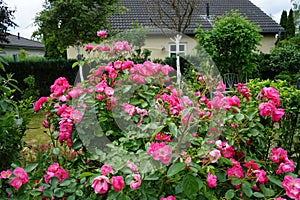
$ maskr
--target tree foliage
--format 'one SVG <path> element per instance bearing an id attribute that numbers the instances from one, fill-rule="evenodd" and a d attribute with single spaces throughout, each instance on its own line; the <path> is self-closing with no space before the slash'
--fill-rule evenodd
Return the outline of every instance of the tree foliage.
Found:
<path id="1" fill-rule="evenodd" d="M 14 15 L 15 10 L 10 9 L 3 0 L 0 0 L 0 42 L 3 43 L 3 42 L 7 43 L 9 42 L 7 38 L 9 27 L 16 27 L 17 25 L 14 21 L 13 23 Z"/>
<path id="2" fill-rule="evenodd" d="M 205 49 L 209 53 L 213 60 L 216 64 L 221 74 L 228 73 L 238 73 L 241 79 L 245 78 L 248 72 L 248 76 L 254 71 L 255 65 L 251 62 L 255 55 L 254 51 L 256 50 L 262 37 L 259 32 L 261 30 L 257 26 L 248 20 L 236 11 L 231 11 L 222 16 L 219 17 L 214 20 L 212 25 L 213 29 L 210 31 L 203 31 L 200 27 L 196 29 L 196 37 L 199 41 L 199 45 Z"/>
<path id="3" fill-rule="evenodd" d="M 280 20 L 280 24 L 285 30 L 287 27 L 287 21 L 288 17 L 287 12 L 286 10 L 283 10 L 281 16 Z M 281 33 L 280 38 L 280 40 L 283 40 L 285 37 L 285 33 L 283 33 L 285 32 Z"/>
<path id="4" fill-rule="evenodd" d="M 44 4 L 44 9 L 35 17 L 35 23 L 38 27 L 38 30 L 32 35 L 35 37 L 39 37 L 44 41 L 46 48 L 46 57 L 62 57 L 61 53 L 65 51 L 70 46 L 81 45 L 90 42 L 97 41 L 96 32 L 101 29 L 106 29 L 109 27 L 107 18 L 115 11 L 115 3 L 119 0 L 67 0 L 69 1 L 61 0 L 46 0 Z"/>
<path id="5" fill-rule="evenodd" d="M 292 9 L 290 9 L 287 21 L 286 28 L 286 34 L 287 38 L 291 38 L 295 36 L 295 26 L 294 13 Z"/>

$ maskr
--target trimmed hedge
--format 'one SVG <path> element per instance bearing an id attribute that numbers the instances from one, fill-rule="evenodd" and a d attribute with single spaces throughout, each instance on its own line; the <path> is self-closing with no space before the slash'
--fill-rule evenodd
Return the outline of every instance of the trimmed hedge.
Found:
<path id="1" fill-rule="evenodd" d="M 66 60 L 62 59 L 60 60 L 33 61 L 9 62 L 7 67 L 5 65 L 6 72 L 0 72 L 1 76 L 6 77 L 5 73 L 6 74 L 13 74 L 13 78 L 18 81 L 18 87 L 22 90 L 20 91 L 25 91 L 26 87 L 27 87 L 23 80 L 29 76 L 29 75 L 33 75 L 35 79 L 35 88 L 40 91 L 40 96 L 48 96 L 50 93 L 50 87 L 58 77 L 66 77 L 70 84 L 74 84 L 78 71 L 78 67 L 72 68 L 72 64 L 77 60 Z M 14 94 L 16 99 L 20 99 L 22 94 L 18 92 Z"/>

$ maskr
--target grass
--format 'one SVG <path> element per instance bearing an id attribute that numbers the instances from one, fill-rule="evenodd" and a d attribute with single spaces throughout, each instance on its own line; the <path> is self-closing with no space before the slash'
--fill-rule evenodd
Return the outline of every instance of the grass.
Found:
<path id="1" fill-rule="evenodd" d="M 35 113 L 30 116 L 31 119 L 29 124 L 29 128 L 26 132 L 26 134 L 23 138 L 23 139 L 28 145 L 32 146 L 36 146 L 50 142 L 49 132 L 48 129 L 44 128 L 42 125 L 42 121 L 45 120 L 45 114 L 41 112 L 42 113 Z"/>

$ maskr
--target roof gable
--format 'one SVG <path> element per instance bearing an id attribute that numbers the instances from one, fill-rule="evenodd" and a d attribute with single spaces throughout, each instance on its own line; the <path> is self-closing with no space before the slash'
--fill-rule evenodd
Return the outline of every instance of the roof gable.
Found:
<path id="1" fill-rule="evenodd" d="M 7 37 L 9 43 L 0 43 L 1 46 L 8 47 L 24 48 L 35 49 L 44 49 L 44 44 L 40 42 L 32 40 L 18 36 L 10 34 Z"/>
<path id="2" fill-rule="evenodd" d="M 209 3 L 209 10 L 210 16 L 218 16 L 222 15 L 231 10 L 237 10 L 251 21 L 259 25 L 261 29 L 261 33 L 277 33 L 285 30 L 269 16 L 256 6 L 248 0 L 208 0 L 204 1 L 202 0 L 198 0 L 196 4 L 195 9 L 192 16 L 190 26 L 186 29 L 185 34 L 193 34 L 195 29 L 201 24 L 204 30 L 211 30 L 212 28 L 211 24 L 206 16 L 206 4 Z M 158 14 L 153 12 L 149 12 L 149 8 L 150 4 L 145 0 L 122 0 L 118 5 L 124 6 L 129 9 L 126 13 L 110 17 L 111 26 L 112 30 L 118 30 L 123 31 L 127 29 L 131 29 L 133 22 L 141 25 L 150 27 L 150 32 L 156 32 L 160 31 L 156 28 L 155 29 L 153 24 L 150 20 L 151 17 L 153 19 L 158 17 Z"/>

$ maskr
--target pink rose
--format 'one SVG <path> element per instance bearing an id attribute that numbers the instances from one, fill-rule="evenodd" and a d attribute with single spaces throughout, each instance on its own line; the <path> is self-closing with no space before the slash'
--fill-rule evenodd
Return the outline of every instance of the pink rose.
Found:
<path id="1" fill-rule="evenodd" d="M 216 187 L 217 183 L 216 182 L 217 178 L 216 175 L 212 175 L 209 171 L 208 173 L 207 180 L 206 181 L 209 187 L 212 188 Z"/>
<path id="2" fill-rule="evenodd" d="M 219 150 L 216 149 L 212 151 L 209 153 L 209 156 L 211 163 L 216 163 L 219 158 L 220 158 L 220 154 L 221 154 Z"/>
<path id="3" fill-rule="evenodd" d="M 16 168 L 13 172 L 13 174 L 17 177 L 13 178 L 10 182 L 10 185 L 14 187 L 17 191 L 24 183 L 25 185 L 28 181 L 28 175 L 23 168 Z"/>
<path id="4" fill-rule="evenodd" d="M 89 45 L 85 45 L 85 49 L 89 51 L 92 51 L 94 47 L 95 46 Z"/>
<path id="5" fill-rule="evenodd" d="M 113 173 L 114 173 L 114 171 L 111 166 L 107 165 L 103 165 L 101 168 L 101 171 L 102 175 L 106 176 L 107 175 Z"/>
<path id="6" fill-rule="evenodd" d="M 136 107 L 127 103 L 123 103 L 125 104 L 122 104 L 122 109 L 123 107 L 124 112 L 128 113 L 130 116 L 133 116 L 136 111 Z"/>
<path id="7" fill-rule="evenodd" d="M 102 30 L 97 32 L 97 36 L 101 37 L 106 38 L 107 34 L 107 31 L 106 30 Z"/>
<path id="8" fill-rule="evenodd" d="M 280 120 L 283 115 L 284 117 L 284 109 L 278 108 L 280 109 L 275 109 L 272 114 L 272 119 L 271 117 L 272 121 L 279 121 Z"/>
<path id="9" fill-rule="evenodd" d="M 140 174 L 132 174 L 132 177 L 135 179 L 131 181 L 130 184 L 130 188 L 134 190 L 138 188 L 141 184 L 141 179 Z"/>
<path id="10" fill-rule="evenodd" d="M 111 183 L 115 191 L 119 191 L 118 192 L 122 190 L 125 184 L 124 183 L 123 177 L 121 176 L 113 176 L 111 179 Z"/>
<path id="11" fill-rule="evenodd" d="M 13 173 L 9 170 L 5 170 L 7 171 L 2 171 L 0 174 L 0 180 L 1 178 L 4 179 L 8 179 L 12 174 Z"/>
<path id="12" fill-rule="evenodd" d="M 260 115 L 263 116 L 270 116 L 276 108 L 273 102 L 270 101 L 265 103 L 260 103 L 258 109 L 259 107 L 260 113 Z"/>
<path id="13" fill-rule="evenodd" d="M 99 176 L 95 178 L 92 181 L 92 185 L 91 185 L 94 190 L 96 194 L 103 194 L 107 193 L 107 192 L 109 188 L 109 184 L 108 186 L 109 180 L 106 176 Z"/>
<path id="14" fill-rule="evenodd" d="M 167 196 L 169 197 L 161 198 L 159 199 L 161 200 L 175 200 L 177 199 L 173 196 Z"/>

